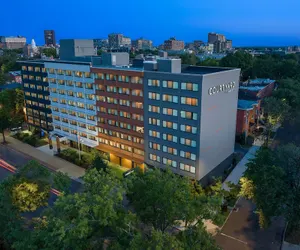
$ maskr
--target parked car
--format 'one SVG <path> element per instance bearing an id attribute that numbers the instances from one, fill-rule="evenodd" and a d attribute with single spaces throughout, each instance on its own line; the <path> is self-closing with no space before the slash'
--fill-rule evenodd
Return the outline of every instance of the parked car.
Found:
<path id="1" fill-rule="evenodd" d="M 12 135 L 14 135 L 21 131 L 22 129 L 22 127 L 14 127 L 16 128 L 11 128 L 10 131 Z"/>

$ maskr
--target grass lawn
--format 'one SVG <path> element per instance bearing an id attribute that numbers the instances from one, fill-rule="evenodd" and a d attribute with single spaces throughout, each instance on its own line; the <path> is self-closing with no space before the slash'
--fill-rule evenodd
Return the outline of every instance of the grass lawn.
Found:
<path id="1" fill-rule="evenodd" d="M 123 179 L 123 173 L 127 171 L 128 169 L 125 168 L 120 166 L 119 167 L 114 165 L 115 164 L 112 164 L 108 163 L 109 168 L 113 171 L 112 172 L 116 174 L 116 175 L 119 179 Z"/>

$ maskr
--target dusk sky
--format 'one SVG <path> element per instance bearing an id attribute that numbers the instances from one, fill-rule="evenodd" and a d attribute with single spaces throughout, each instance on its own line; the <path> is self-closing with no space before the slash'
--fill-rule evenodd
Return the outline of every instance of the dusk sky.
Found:
<path id="1" fill-rule="evenodd" d="M 228 38 L 233 40 L 233 46 L 260 46 L 300 45 L 300 0 L 180 0 L 126 0 L 115 0 L 111 1 L 103 0 L 73 0 L 27 1 L 17 0 L 1 1 L 0 30 L 0 36 L 24 35 L 29 43 L 33 37 L 38 45 L 44 44 L 43 29 L 52 29 L 56 31 L 57 40 L 67 38 L 106 38 L 109 33 L 118 32 L 135 39 L 142 36 L 148 39 L 152 39 L 157 46 L 173 35 L 178 39 L 188 42 L 195 40 L 202 40 L 207 41 L 207 32 L 221 32 Z"/>

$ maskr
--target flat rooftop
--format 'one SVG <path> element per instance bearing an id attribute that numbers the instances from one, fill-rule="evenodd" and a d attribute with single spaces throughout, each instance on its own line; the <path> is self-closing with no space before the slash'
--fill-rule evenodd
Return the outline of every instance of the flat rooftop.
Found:
<path id="1" fill-rule="evenodd" d="M 201 75 L 208 74 L 216 73 L 225 71 L 234 70 L 236 69 L 234 68 L 216 67 L 197 66 L 188 66 L 182 65 L 182 69 L 181 73 L 186 74 L 197 74 Z"/>
<path id="2" fill-rule="evenodd" d="M 257 101 L 243 100 L 239 99 L 238 102 L 238 109 L 243 110 L 249 110 L 253 109 L 253 106 L 258 105 L 258 102 Z"/>

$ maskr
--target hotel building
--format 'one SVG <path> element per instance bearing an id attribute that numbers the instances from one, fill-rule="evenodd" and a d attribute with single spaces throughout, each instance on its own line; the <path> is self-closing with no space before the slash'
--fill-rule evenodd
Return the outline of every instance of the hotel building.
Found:
<path id="1" fill-rule="evenodd" d="M 124 53 L 108 53 L 102 56 L 102 61 L 92 59 L 88 62 L 84 62 L 80 59 L 69 61 L 60 60 L 44 62 L 49 84 L 49 96 L 52 112 L 54 133 L 65 137 L 69 140 L 71 145 L 77 147 L 78 141 L 88 149 L 94 148 L 109 154 L 111 161 L 129 168 L 146 165 L 161 168 L 169 167 L 175 173 L 205 182 L 212 176 L 219 176 L 231 163 L 234 150 L 239 79 L 240 69 L 187 66 L 181 65 L 181 59 L 174 59 L 154 57 L 143 59 L 135 65 L 129 65 L 129 56 Z"/>

